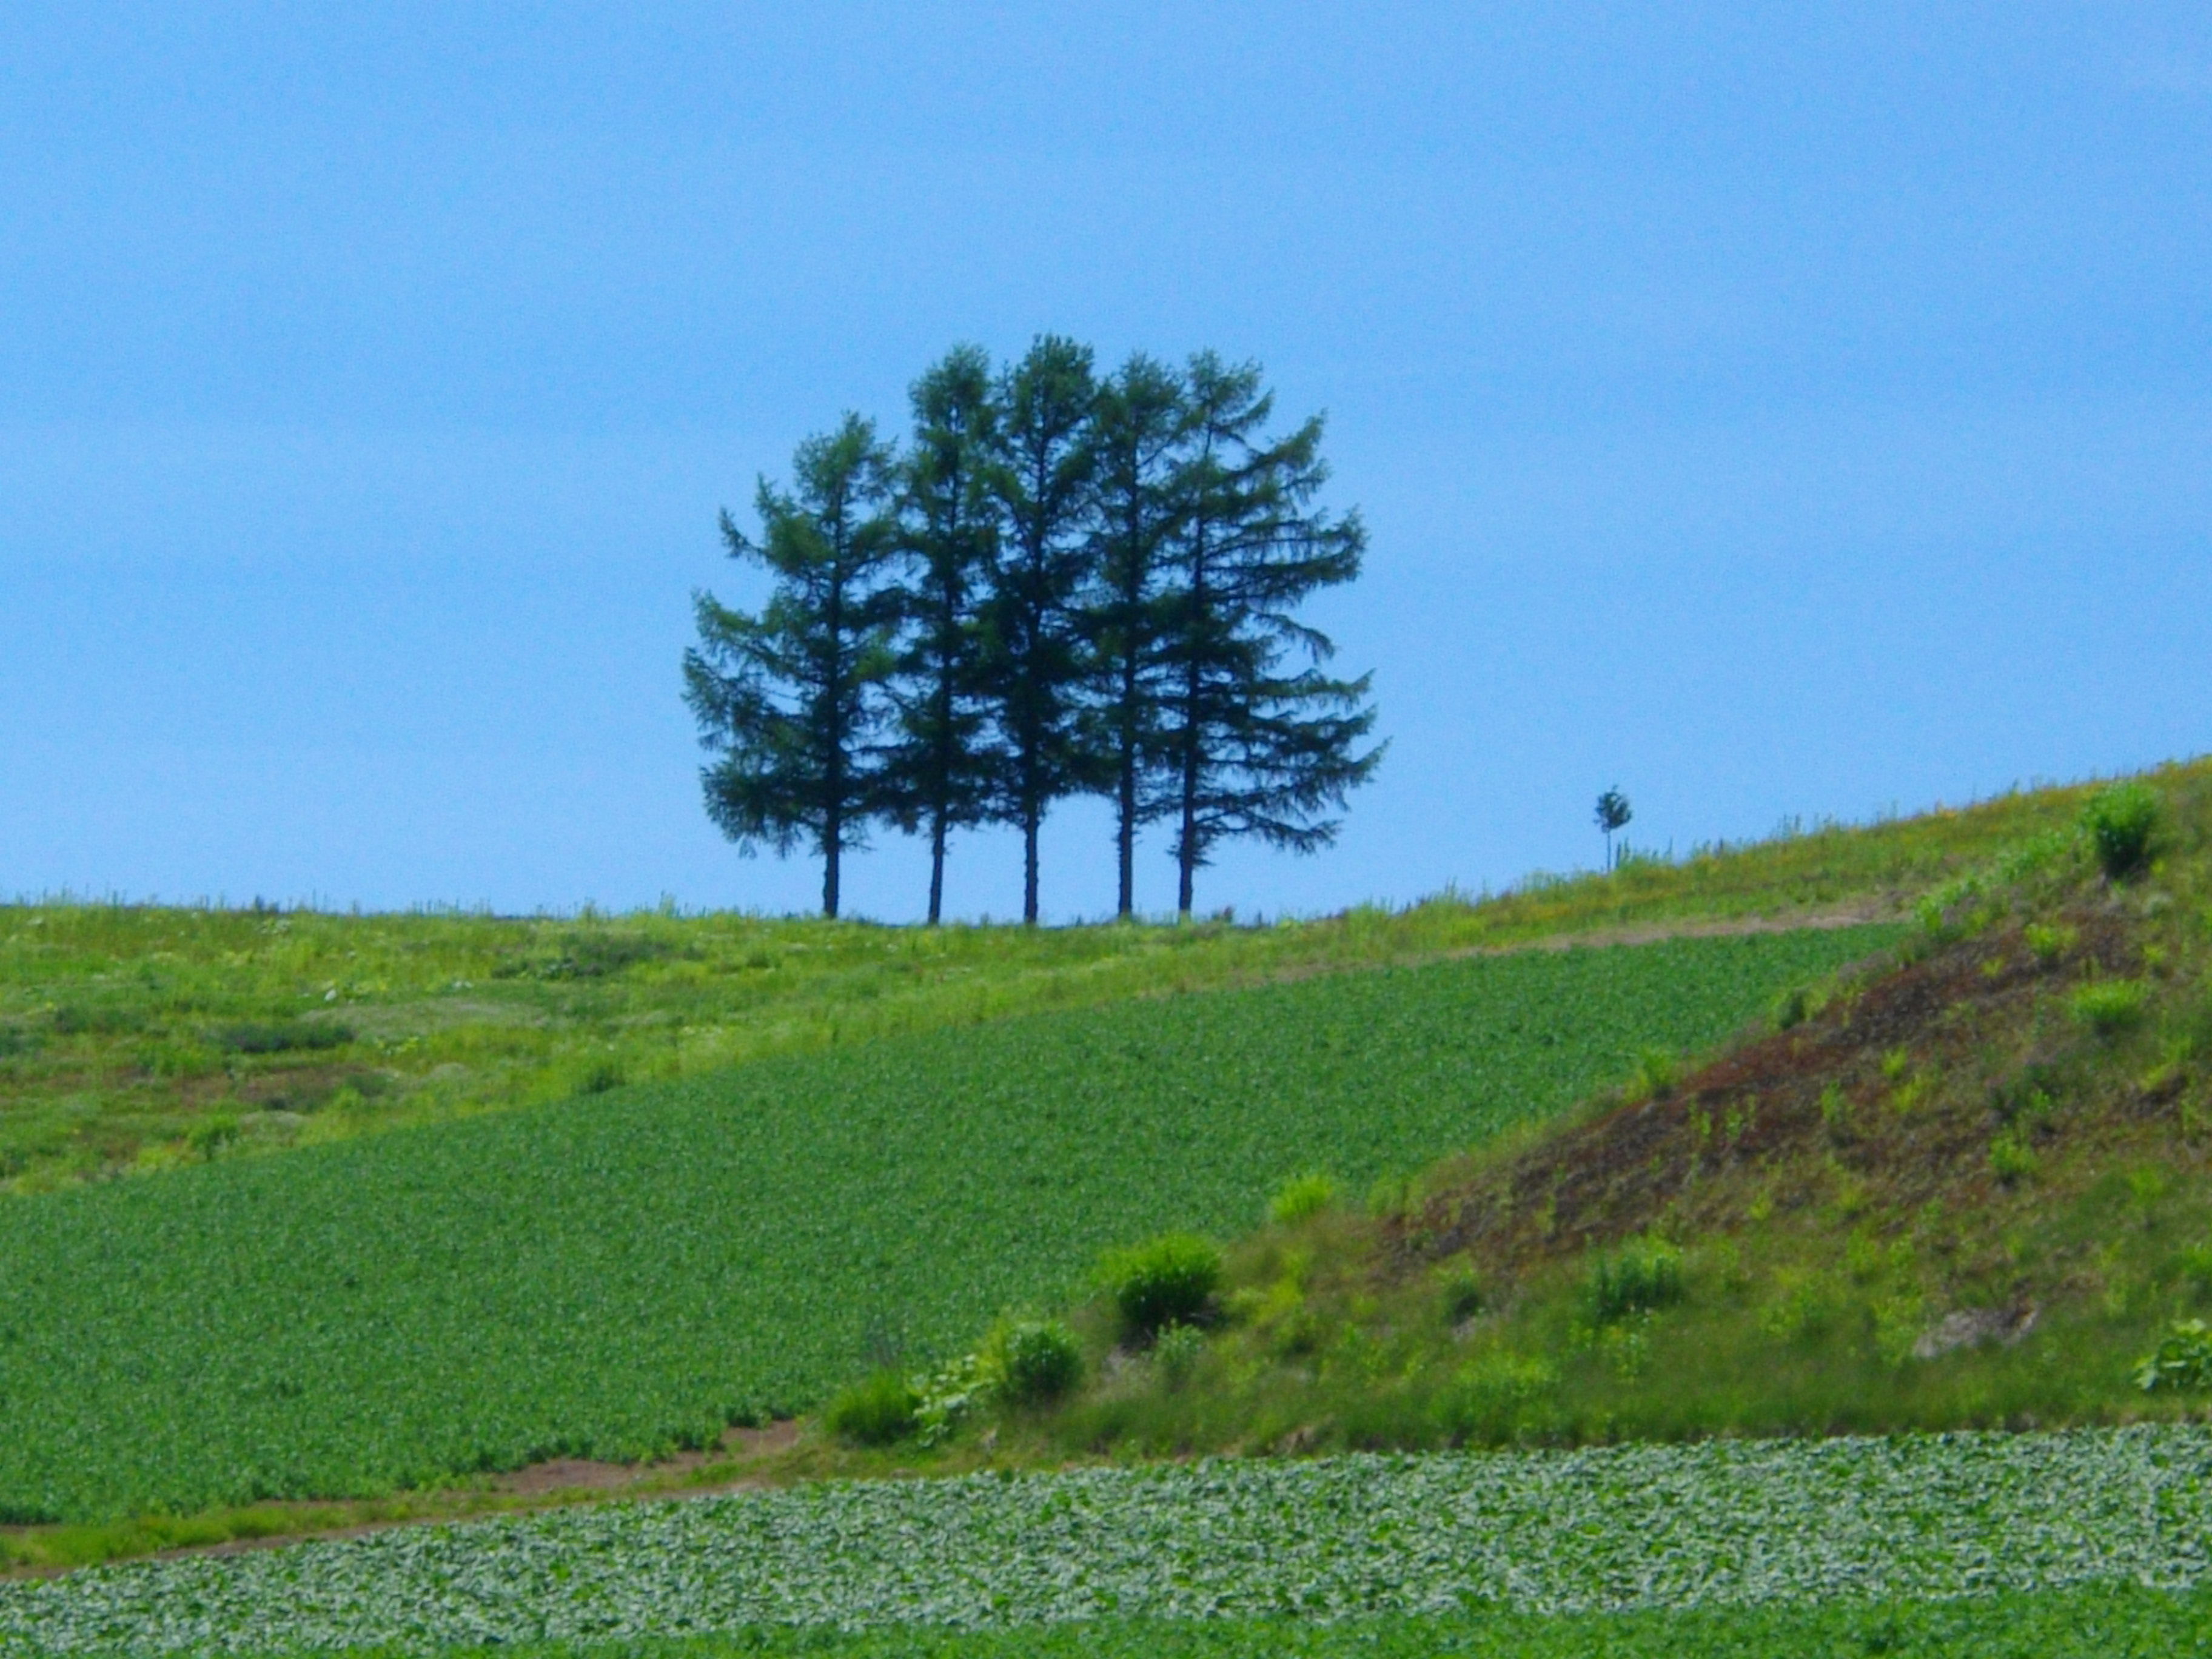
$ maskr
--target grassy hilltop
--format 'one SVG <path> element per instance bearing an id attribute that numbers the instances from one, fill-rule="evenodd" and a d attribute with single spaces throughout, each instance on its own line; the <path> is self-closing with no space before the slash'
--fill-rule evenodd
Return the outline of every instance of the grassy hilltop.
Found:
<path id="1" fill-rule="evenodd" d="M 1607 876 L 1534 879 L 1501 898 L 1442 897 L 1402 910 L 1372 908 L 1283 925 L 895 927 L 725 915 L 512 918 L 455 914 L 367 915 L 58 903 L 0 907 L 0 1181 L 22 1193 L 112 1173 L 147 1171 L 715 1071 L 752 1060 L 1038 1012 L 1098 1006 L 1133 996 L 1258 983 L 1297 974 L 1420 961 L 1456 951 L 1606 929 L 1762 916 L 1781 921 L 1848 904 L 1881 915 L 1996 847 L 2071 819 L 2081 792 L 2061 788 L 1862 829 L 1826 827 L 1741 848 L 1703 848 L 1681 862 L 1638 861 Z"/>

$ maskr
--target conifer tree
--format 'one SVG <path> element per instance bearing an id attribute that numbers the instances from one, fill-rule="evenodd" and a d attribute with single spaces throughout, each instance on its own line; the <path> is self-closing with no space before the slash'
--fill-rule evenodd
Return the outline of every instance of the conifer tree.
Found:
<path id="1" fill-rule="evenodd" d="M 1359 750 L 1376 716 L 1366 698 L 1371 678 L 1334 679 L 1322 671 L 1335 648 L 1328 636 L 1296 618 L 1296 608 L 1314 592 L 1357 577 L 1365 536 L 1356 512 L 1333 518 L 1315 502 L 1328 473 L 1320 453 L 1323 422 L 1317 416 L 1279 441 L 1265 436 L 1273 404 L 1255 365 L 1227 366 L 1209 351 L 1193 357 L 1187 374 L 1192 436 L 1181 481 L 1182 517 L 1170 548 L 1162 658 L 1166 683 L 1160 711 L 1161 809 L 1175 818 L 1179 912 L 1192 911 L 1194 873 L 1222 839 L 1249 836 L 1296 852 L 1313 852 L 1334 840 L 1339 822 L 1323 816 L 1376 769 L 1382 746 Z"/>
<path id="2" fill-rule="evenodd" d="M 1162 610 L 1159 592 L 1161 561 L 1181 522 L 1180 464 L 1189 424 L 1182 379 L 1174 370 L 1140 353 L 1132 356 L 1100 388 L 1093 425 L 1096 465 L 1095 594 L 1087 617 L 1094 704 L 1090 742 L 1115 811 L 1119 915 L 1133 914 L 1134 848 L 1137 831 L 1152 807 L 1147 776 L 1158 744 Z"/>
<path id="3" fill-rule="evenodd" d="M 1046 335 L 1001 376 L 992 481 L 1002 517 L 1000 544 L 992 567 L 988 613 L 990 642 L 988 675 L 1004 755 L 994 793 L 994 816 L 1021 829 L 1024 847 L 1024 920 L 1033 924 L 1038 918 L 1038 836 L 1050 805 L 1084 787 L 1089 775 L 1080 721 L 1084 662 L 1077 600 L 1087 578 L 1094 466 L 1089 426 L 1096 393 L 1091 349 L 1063 337 Z"/>
<path id="4" fill-rule="evenodd" d="M 824 858 L 823 914 L 838 915 L 842 854 L 865 845 L 867 822 L 878 808 L 878 765 L 872 741 L 882 717 L 879 690 L 892 665 L 893 615 L 883 580 L 897 541 L 889 509 L 890 458 L 868 421 L 849 413 L 834 432 L 803 441 L 794 455 L 793 486 L 787 493 L 761 479 L 756 497 L 762 538 L 754 543 L 724 511 L 720 528 L 732 558 L 763 566 L 775 578 L 769 601 L 757 615 L 726 608 L 706 592 L 694 596 L 699 643 L 684 654 L 686 698 L 699 722 L 702 745 L 718 757 L 701 772 L 708 814 L 748 854 L 764 845 L 783 856 L 804 842 Z"/>
<path id="5" fill-rule="evenodd" d="M 894 684 L 899 736 L 886 758 L 886 809 L 904 830 L 926 832 L 932 849 L 927 922 L 940 921 L 948 834 L 982 820 L 996 767 L 985 692 L 983 584 L 995 554 L 997 519 L 989 468 L 996 420 L 990 362 L 981 348 L 960 345 L 922 375 L 910 392 L 915 432 L 900 471 L 902 544 L 907 571 L 898 595 L 904 630 Z"/>

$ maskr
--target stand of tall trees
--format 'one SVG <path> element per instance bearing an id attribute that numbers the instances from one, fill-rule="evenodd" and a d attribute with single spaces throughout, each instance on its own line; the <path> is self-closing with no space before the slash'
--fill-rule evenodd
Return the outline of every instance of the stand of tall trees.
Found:
<path id="1" fill-rule="evenodd" d="M 1049 334 L 1000 369 L 976 346 L 956 346 L 913 385 L 911 438 L 896 452 L 858 415 L 798 447 L 789 489 L 759 483 L 757 540 L 722 515 L 727 551 L 770 575 L 768 601 L 754 614 L 696 595 L 697 643 L 684 654 L 685 694 L 712 759 L 701 773 L 708 813 L 743 852 L 810 850 L 823 859 L 823 914 L 838 914 L 841 860 L 879 823 L 928 838 L 930 922 L 941 919 L 947 844 L 955 831 L 994 822 L 1022 833 L 1024 921 L 1039 916 L 1039 831 L 1053 805 L 1076 793 L 1103 795 L 1113 805 L 1120 915 L 1134 914 L 1134 846 L 1146 824 L 1169 824 L 1182 914 L 1215 846 L 1241 836 L 1305 853 L 1333 841 L 1348 795 L 1379 763 L 1369 677 L 1331 677 L 1332 641 L 1296 614 L 1307 597 L 1357 578 L 1366 539 L 1357 512 L 1332 515 L 1318 500 L 1328 477 L 1318 416 L 1278 436 L 1260 369 L 1200 352 L 1179 369 L 1140 354 L 1101 377 L 1087 346 Z"/>

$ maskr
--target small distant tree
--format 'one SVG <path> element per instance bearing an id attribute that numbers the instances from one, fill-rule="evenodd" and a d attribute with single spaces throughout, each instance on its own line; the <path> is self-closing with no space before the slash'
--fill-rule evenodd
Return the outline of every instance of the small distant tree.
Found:
<path id="1" fill-rule="evenodd" d="M 865 845 L 866 824 L 879 807 L 879 772 L 872 742 L 882 717 L 879 690 L 893 666 L 894 608 L 883 580 L 897 542 L 890 507 L 891 460 L 869 422 L 849 413 L 836 430 L 799 446 L 789 492 L 761 480 L 755 498 L 762 538 L 750 540 L 725 510 L 720 526 L 731 557 L 764 567 L 775 579 L 769 601 L 757 615 L 730 609 L 703 591 L 694 597 L 699 641 L 684 657 L 686 699 L 699 722 L 702 745 L 717 757 L 701 772 L 707 811 L 745 854 L 766 845 L 781 856 L 806 842 L 824 859 L 823 914 L 838 915 L 842 854 Z"/>
<path id="2" fill-rule="evenodd" d="M 1608 870 L 1614 867 L 1613 836 L 1632 821 L 1633 815 L 1629 800 L 1615 786 L 1602 793 L 1596 801 L 1595 823 L 1606 837 L 1606 863 Z"/>
<path id="3" fill-rule="evenodd" d="M 1313 852 L 1334 841 L 1339 822 L 1325 814 L 1374 772 L 1383 746 L 1360 748 L 1376 717 L 1367 698 L 1370 677 L 1339 680 L 1322 671 L 1335 648 L 1327 635 L 1297 618 L 1297 608 L 1315 592 L 1357 577 L 1366 539 L 1357 513 L 1333 517 L 1315 502 L 1329 474 L 1320 453 L 1323 422 L 1315 416 L 1280 440 L 1265 435 L 1273 405 L 1255 365 L 1228 366 L 1210 352 L 1192 358 L 1186 377 L 1189 429 L 1176 532 L 1166 553 L 1158 757 L 1161 815 L 1174 819 L 1179 913 L 1193 910 L 1194 874 L 1222 839 L 1249 836 L 1294 852 Z"/>
<path id="4" fill-rule="evenodd" d="M 1000 378 L 992 480 L 1002 519 L 987 611 L 989 644 L 986 671 L 1004 753 L 994 793 L 995 817 L 1020 829 L 1024 848 L 1024 920 L 1033 924 L 1039 917 L 1039 831 L 1050 805 L 1085 786 L 1089 768 L 1080 731 L 1085 661 L 1078 603 L 1091 571 L 1094 457 L 1090 425 L 1097 392 L 1091 349 L 1061 337 L 1047 335 Z"/>
<path id="5" fill-rule="evenodd" d="M 986 692 L 984 586 L 997 547 L 997 520 L 989 468 L 996 422 L 990 362 L 981 348 L 961 345 L 926 372 L 911 390 L 914 440 L 899 469 L 900 546 L 906 570 L 896 597 L 905 629 L 892 683 L 898 735 L 886 755 L 885 811 L 903 830 L 927 834 L 932 859 L 927 919 L 933 927 L 940 921 L 949 832 L 982 821 L 997 767 Z"/>

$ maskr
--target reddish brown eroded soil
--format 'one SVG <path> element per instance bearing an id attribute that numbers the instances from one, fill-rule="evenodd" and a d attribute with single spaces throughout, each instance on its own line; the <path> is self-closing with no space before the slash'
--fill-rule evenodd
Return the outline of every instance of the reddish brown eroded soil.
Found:
<path id="1" fill-rule="evenodd" d="M 1993 1130 L 1990 1067 L 2015 1076 L 2039 1059 L 2055 985 L 2130 969 L 2133 953 L 2122 923 L 2108 913 L 2086 909 L 2068 918 L 2081 937 L 2059 962 L 2039 963 L 2014 927 L 1952 947 L 1845 993 L 1802 1024 L 1742 1046 L 1685 1079 L 1666 1097 L 1628 1103 L 1545 1133 L 1540 1144 L 1506 1156 L 1431 1198 L 1394 1230 L 1397 1253 L 1414 1263 L 1468 1250 L 1486 1264 L 1529 1265 L 1639 1233 L 1664 1220 L 1698 1231 L 1740 1222 L 1755 1194 L 1782 1212 L 1813 1203 L 1841 1178 L 1863 1182 L 1893 1214 L 1940 1195 L 1954 1205 L 1987 1194 Z M 1900 1108 L 1899 1087 L 1924 1075 L 1925 1103 Z M 1832 1083 L 1841 1091 L 1842 1109 L 1823 1110 L 1823 1093 Z M 1882 1062 L 1902 1049 L 1908 1063 L 1893 1074 Z"/>

